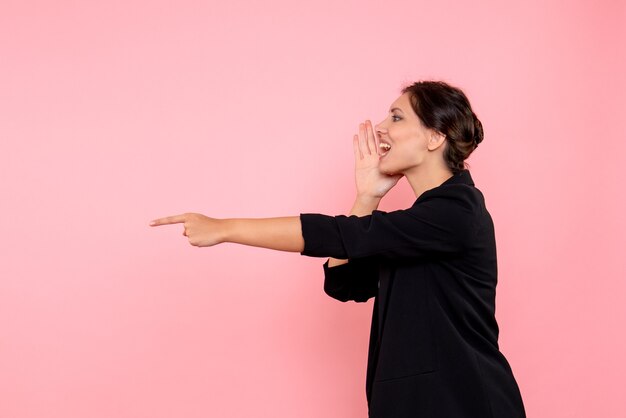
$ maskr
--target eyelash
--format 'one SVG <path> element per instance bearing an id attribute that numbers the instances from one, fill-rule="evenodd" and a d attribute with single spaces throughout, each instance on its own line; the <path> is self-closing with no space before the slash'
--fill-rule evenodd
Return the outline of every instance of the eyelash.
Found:
<path id="1" fill-rule="evenodd" d="M 393 118 L 397 118 L 402 119 L 398 116 L 394 115 L 392 115 L 392 120 L 395 121 L 395 119 Z"/>

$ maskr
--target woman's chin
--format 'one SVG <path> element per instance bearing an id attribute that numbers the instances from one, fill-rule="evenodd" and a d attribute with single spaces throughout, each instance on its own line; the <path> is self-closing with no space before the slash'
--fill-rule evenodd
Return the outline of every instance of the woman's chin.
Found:
<path id="1" fill-rule="evenodd" d="M 383 167 L 382 168 L 379 164 L 379 171 L 383 174 L 390 176 L 396 175 L 395 174 L 393 171 Z"/>

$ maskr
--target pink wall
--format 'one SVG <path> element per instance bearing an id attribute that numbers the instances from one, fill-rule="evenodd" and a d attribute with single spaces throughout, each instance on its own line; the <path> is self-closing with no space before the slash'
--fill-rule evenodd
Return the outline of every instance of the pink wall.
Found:
<path id="1" fill-rule="evenodd" d="M 501 347 L 518 379 L 529 417 L 622 417 L 626 343 L 624 182 L 626 69 L 624 52 L 626 11 L 623 1 L 442 2 L 388 1 L 370 5 L 355 1 L 194 2 L 126 1 L 91 2 L 3 0 L 0 6 L 0 370 L 0 416 L 9 418 L 138 417 L 366 417 L 365 370 L 372 302 L 340 304 L 323 294 L 322 259 L 232 244 L 200 249 L 189 245 L 179 226 L 149 228 L 151 218 L 194 211 L 218 218 L 289 216 L 303 212 L 348 213 L 354 194 L 352 136 L 363 119 L 381 120 L 403 83 L 432 76 L 463 87 L 485 127 L 485 140 L 469 160 L 475 181 L 484 194 L 496 225 L 499 260 L 497 307 Z M 409 207 L 415 198 L 404 178 L 383 201 L 382 210 Z"/>

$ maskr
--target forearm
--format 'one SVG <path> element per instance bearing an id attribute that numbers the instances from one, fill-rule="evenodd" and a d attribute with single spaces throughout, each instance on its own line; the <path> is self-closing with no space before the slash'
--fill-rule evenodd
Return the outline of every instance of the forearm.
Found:
<path id="1" fill-rule="evenodd" d="M 231 218 L 223 219 L 224 223 L 224 231 L 223 242 L 229 242 L 252 246 L 284 251 L 297 252 L 302 252 L 304 249 L 304 242 L 301 223 L 299 216 L 292 216 L 288 217 L 260 218 Z"/>
<path id="2" fill-rule="evenodd" d="M 379 198 L 357 197 L 351 210 L 350 215 L 355 215 L 359 217 L 369 215 L 373 212 L 373 210 L 377 209 L 381 199 Z M 347 263 L 350 260 L 346 259 L 338 259 L 330 257 L 328 261 L 328 266 L 332 267 Z"/>

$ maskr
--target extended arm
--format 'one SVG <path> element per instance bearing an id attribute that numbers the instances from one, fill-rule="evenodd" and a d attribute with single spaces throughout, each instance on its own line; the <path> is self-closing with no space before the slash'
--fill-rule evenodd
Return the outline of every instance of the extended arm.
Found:
<path id="1" fill-rule="evenodd" d="M 150 226 L 156 226 L 174 224 L 183 224 L 184 228 L 183 235 L 188 237 L 190 244 L 199 247 L 207 247 L 226 242 L 230 242 L 285 251 L 300 252 L 305 248 L 301 222 L 299 216 L 267 218 L 233 218 L 221 219 L 209 217 L 199 213 L 185 213 L 177 215 L 156 219 L 150 222 Z"/>
<path id="2" fill-rule="evenodd" d="M 298 216 L 267 218 L 239 218 L 217 219 L 193 212 L 159 219 L 150 222 L 151 226 L 178 223 L 184 223 L 183 235 L 188 236 L 191 244 L 200 247 L 212 246 L 224 242 L 230 242 L 284 251 L 297 252 L 303 255 L 315 257 L 333 257 L 339 259 L 351 259 L 374 256 L 393 259 L 400 258 L 416 258 L 457 254 L 464 251 L 479 227 L 475 219 L 483 206 L 482 196 L 466 185 L 425 192 L 410 208 L 388 212 L 373 210 L 370 216 L 342 215 L 333 216 L 315 213 L 302 213 Z"/>
<path id="3" fill-rule="evenodd" d="M 190 244 L 199 247 L 207 247 L 226 242 L 230 242 L 291 252 L 302 252 L 305 246 L 300 216 L 265 218 L 233 218 L 221 219 L 209 217 L 199 213 L 186 213 L 157 219 L 150 222 L 150 226 L 156 226 L 172 224 L 184 224 L 183 235 L 188 237 Z"/>
<path id="4" fill-rule="evenodd" d="M 221 219 L 213 218 L 197 213 L 186 213 L 181 215 L 170 216 L 153 220 L 149 225 L 154 226 L 179 223 L 184 225 L 183 235 L 188 237 L 191 244 L 200 247 L 206 247 L 225 242 L 229 242 L 277 250 L 302 253 L 305 249 L 305 245 L 300 216 L 295 216 L 264 218 L 231 218 Z M 363 216 L 372 212 L 378 205 L 380 198 L 367 197 L 363 196 L 356 199 L 350 215 Z M 337 261 L 329 266 L 344 264 L 348 260 L 332 259 Z"/>

